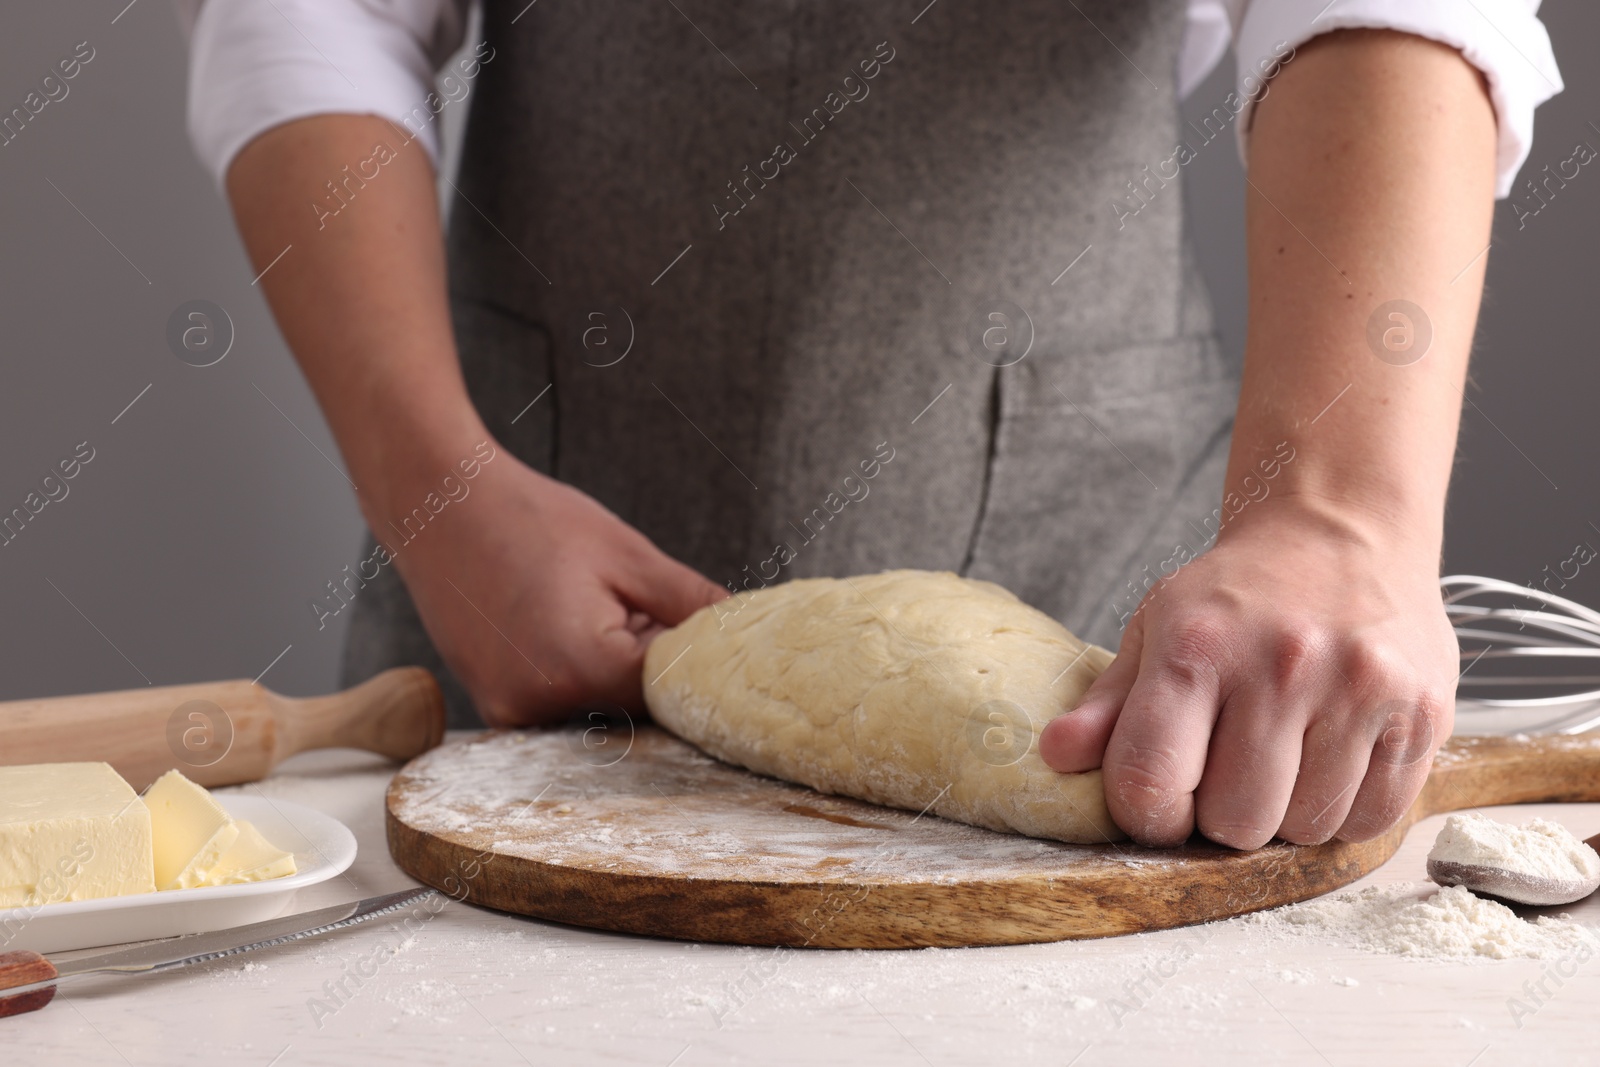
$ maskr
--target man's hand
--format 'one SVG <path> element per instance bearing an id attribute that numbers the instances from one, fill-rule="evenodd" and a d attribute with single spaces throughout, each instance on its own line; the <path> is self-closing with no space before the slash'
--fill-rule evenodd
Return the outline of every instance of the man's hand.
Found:
<path id="1" fill-rule="evenodd" d="M 1041 755 L 1058 772 L 1103 767 L 1108 807 L 1115 821 L 1141 843 L 1171 846 L 1197 829 L 1213 841 L 1240 848 L 1257 848 L 1276 835 L 1295 843 L 1369 839 L 1395 824 L 1423 785 L 1435 749 L 1450 735 L 1459 648 L 1442 606 L 1432 557 L 1351 527 L 1345 521 L 1297 507 L 1254 519 L 1247 508 L 1210 551 L 1151 589 L 1124 631 L 1118 658 L 1087 692 L 1076 710 L 1051 722 L 1040 738 Z"/>
<path id="2" fill-rule="evenodd" d="M 1173 845 L 1195 828 L 1221 843 L 1253 849 L 1277 833 L 1295 842 L 1370 838 L 1393 826 L 1419 791 L 1435 747 L 1449 735 L 1459 654 L 1437 587 L 1444 507 L 1488 243 L 1495 174 L 1496 120 L 1481 74 L 1448 46 L 1395 32 L 1346 30 L 1317 36 L 1285 62 L 1253 115 L 1247 199 L 1250 296 L 1245 365 L 1224 501 L 1244 493 L 1214 548 L 1153 589 L 1125 631 L 1119 656 L 1081 705 L 1043 731 L 1040 754 L 1059 771 L 1097 766 L 1103 750 L 1108 805 L 1118 824 L 1141 842 Z M 1254 473 L 1282 441 L 1296 454 L 1265 496 Z M 1418 329 L 1390 336 L 1397 305 Z"/>
<path id="3" fill-rule="evenodd" d="M 534 472 L 503 449 L 473 483 L 470 494 L 397 554 L 397 563 L 435 646 L 468 690 L 487 724 L 500 727 L 548 724 L 575 708 L 602 703 L 642 709 L 641 671 L 645 649 L 656 634 L 726 594 L 725 590 L 670 557 L 586 494 Z"/>
<path id="4" fill-rule="evenodd" d="M 467 395 L 451 331 L 434 172 L 424 149 L 398 128 L 374 116 L 333 114 L 299 119 L 266 131 L 240 151 L 227 177 L 239 225 L 278 321 L 319 400 L 350 467 L 368 525 L 383 541 L 451 468 L 490 436 Z M 673 560 L 589 497 L 532 471 L 503 449 L 471 484 L 471 492 L 397 552 L 397 563 L 433 640 L 491 725 L 533 725 L 590 702 L 642 707 L 640 673 L 645 648 L 655 633 L 726 593 Z M 313 210 L 340 169 L 374 154 L 376 145 L 390 145 L 393 157 L 332 220 Z"/>

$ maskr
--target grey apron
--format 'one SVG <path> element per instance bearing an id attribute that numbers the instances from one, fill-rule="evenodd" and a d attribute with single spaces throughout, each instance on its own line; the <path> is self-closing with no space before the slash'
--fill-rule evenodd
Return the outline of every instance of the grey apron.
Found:
<path id="1" fill-rule="evenodd" d="M 587 492 L 670 554 L 719 582 L 753 588 L 770 581 L 902 567 L 951 570 L 1000 583 L 1082 635 L 1115 648 L 1131 581 L 1196 536 L 1219 498 L 1238 380 L 1215 341 L 1209 305 L 1183 233 L 1180 182 L 1159 177 L 1181 136 L 1173 83 L 1183 21 L 1183 0 L 943 1 L 929 8 L 817 0 L 699 0 L 692 4 L 488 0 L 484 33 L 495 54 L 478 75 L 451 226 L 452 312 L 471 396 L 496 439 L 533 467 Z M 420 663 L 441 674 L 459 726 L 477 721 L 464 692 L 440 662 L 392 566 L 356 598 L 343 667 L 347 685 L 395 664 Z"/>

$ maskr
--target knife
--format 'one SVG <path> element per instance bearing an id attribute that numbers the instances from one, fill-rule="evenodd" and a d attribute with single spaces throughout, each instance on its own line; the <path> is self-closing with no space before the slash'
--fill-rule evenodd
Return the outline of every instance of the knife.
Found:
<path id="1" fill-rule="evenodd" d="M 99 972 L 147 974 L 204 962 L 306 938 L 398 911 L 436 894 L 432 888 L 416 888 L 247 925 L 165 939 L 57 963 L 37 953 L 24 950 L 0 954 L 0 1017 L 37 1010 L 51 1002 L 59 979 Z"/>

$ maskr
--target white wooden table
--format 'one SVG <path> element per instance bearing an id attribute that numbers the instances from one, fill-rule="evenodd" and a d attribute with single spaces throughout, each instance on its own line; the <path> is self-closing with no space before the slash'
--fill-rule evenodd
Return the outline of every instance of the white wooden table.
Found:
<path id="1" fill-rule="evenodd" d="M 1567 1065 L 1600 1062 L 1600 955 L 1585 963 L 1518 1027 L 1507 1004 L 1549 966 L 1535 961 L 1435 962 L 1369 954 L 1312 941 L 1272 942 L 1238 921 L 1108 940 L 969 950 L 795 951 L 672 942 L 562 927 L 450 903 L 408 941 L 386 920 L 213 964 L 142 978 L 91 978 L 71 983 L 44 1011 L 0 1021 L 0 1064 L 96 1065 L 273 1064 L 608 1063 L 670 1067 L 741 1063 L 1093 1065 L 1110 1063 L 1507 1064 Z M 393 766 L 359 753 L 323 752 L 296 757 L 263 783 L 243 789 L 306 804 L 343 820 L 357 835 L 361 853 L 347 876 L 301 893 L 291 908 L 302 910 L 413 885 L 389 860 L 383 837 L 382 796 Z M 1424 858 L 1442 818 L 1415 827 L 1400 854 L 1369 881 L 1423 881 Z M 1584 838 L 1600 829 L 1600 804 L 1488 809 L 1501 818 L 1556 818 Z M 1573 917 L 1600 927 L 1600 899 L 1569 909 Z"/>

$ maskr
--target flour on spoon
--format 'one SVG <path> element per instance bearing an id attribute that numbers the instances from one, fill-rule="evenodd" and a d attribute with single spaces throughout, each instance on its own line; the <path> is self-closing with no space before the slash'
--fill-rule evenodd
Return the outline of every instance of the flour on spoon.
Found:
<path id="1" fill-rule="evenodd" d="M 1531 877 L 1565 881 L 1588 880 L 1600 875 L 1600 855 L 1560 824 L 1542 819 L 1535 819 L 1521 826 L 1514 826 L 1474 813 L 1450 815 L 1428 856 L 1429 861 L 1439 861 L 1501 869 Z"/>

